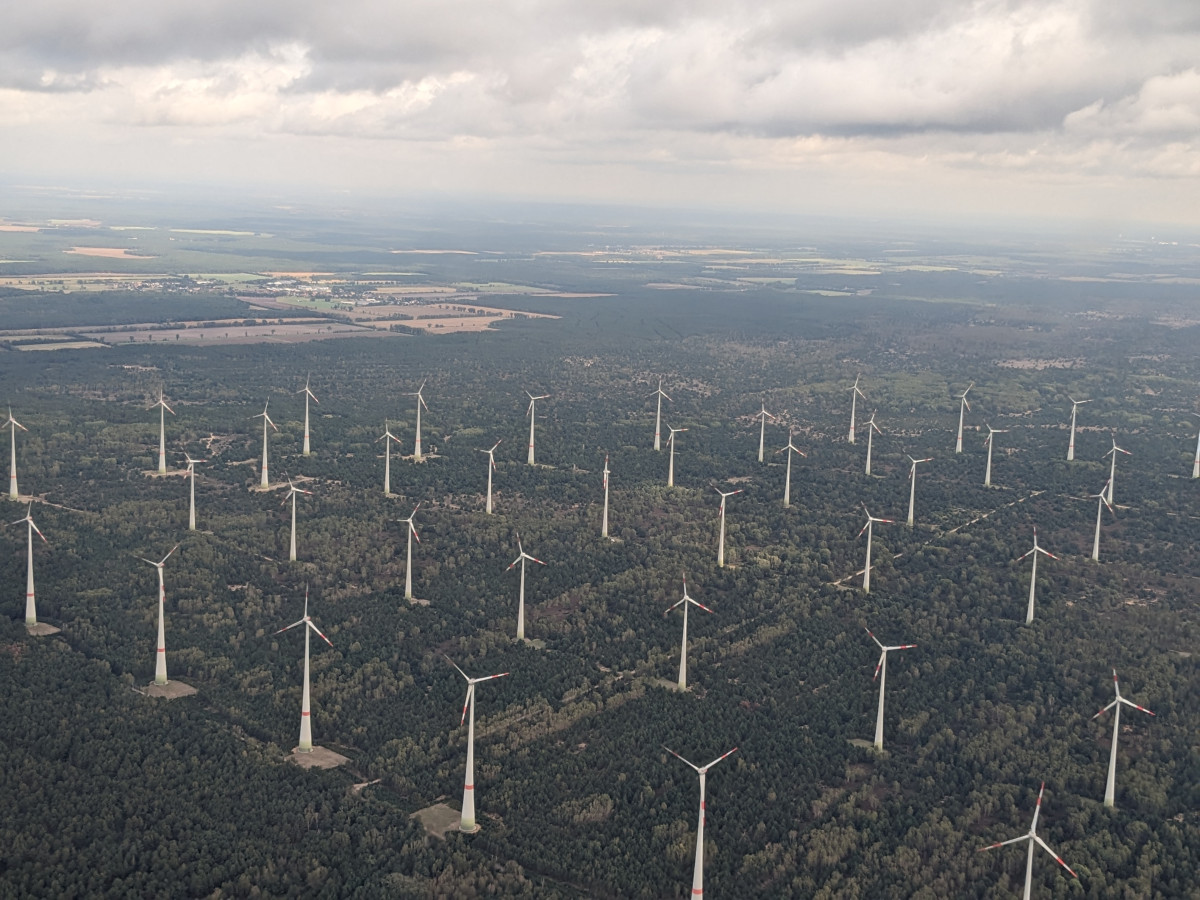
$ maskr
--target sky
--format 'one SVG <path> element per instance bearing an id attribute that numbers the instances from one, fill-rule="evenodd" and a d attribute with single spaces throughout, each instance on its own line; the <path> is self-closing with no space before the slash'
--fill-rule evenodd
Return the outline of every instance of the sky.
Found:
<path id="1" fill-rule="evenodd" d="M 0 152 L 6 177 L 38 184 L 188 183 L 385 196 L 428 191 L 516 199 L 891 217 L 1065 217 L 1107 226 L 1131 222 L 1198 224 L 1200 212 L 1200 3 L 1192 0 L 440 0 L 309 2 L 302 0 L 40 0 L 34 4 L 7 0 L 0 40 Z"/>

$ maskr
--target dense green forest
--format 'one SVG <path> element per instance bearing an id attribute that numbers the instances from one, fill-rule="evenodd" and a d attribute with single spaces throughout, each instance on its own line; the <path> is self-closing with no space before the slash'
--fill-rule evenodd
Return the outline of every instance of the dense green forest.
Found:
<path id="1" fill-rule="evenodd" d="M 63 630 L 50 638 L 24 634 L 25 527 L 0 537 L 2 837 L 0 887 L 12 896 L 389 896 L 686 897 L 690 886 L 698 794 L 695 774 L 662 746 L 700 763 L 740 748 L 707 776 L 706 887 L 713 897 L 1011 897 L 1023 886 L 1024 849 L 976 850 L 1027 831 L 1041 780 L 1047 784 L 1038 832 L 1080 876 L 1073 880 L 1040 851 L 1032 874 L 1039 897 L 1200 897 L 1200 679 L 1197 674 L 1196 423 L 1199 325 L 1185 320 L 1194 289 L 915 273 L 892 290 L 858 297 L 856 275 L 813 275 L 802 284 L 847 292 L 838 299 L 777 288 L 648 291 L 626 275 L 552 267 L 518 273 L 572 291 L 609 284 L 611 297 L 519 300 L 559 320 L 513 320 L 492 333 L 203 348 L 137 344 L 96 351 L 0 352 L 2 398 L 28 431 L 16 433 L 19 483 L 48 542 L 34 547 L 39 618 Z M 511 672 L 477 691 L 476 790 L 481 832 L 430 837 L 411 815 L 436 802 L 459 806 L 465 751 L 461 680 L 444 655 L 473 675 Z M 300 725 L 301 640 L 272 633 L 299 618 L 307 588 L 314 620 L 335 646 L 313 643 L 313 740 L 351 758 L 341 769 L 303 770 L 287 762 Z M 199 693 L 170 703 L 135 692 L 153 678 L 157 579 L 150 565 L 180 543 L 165 569 L 168 668 Z M 257 492 L 263 402 L 270 396 L 272 481 L 308 478 L 297 506 L 299 562 L 287 563 L 290 512 L 282 491 Z M 1115 810 L 1102 806 L 1112 718 L 1091 716 L 1111 700 L 1113 667 L 1127 696 L 1157 713 L 1122 717 Z M 197 456 L 197 532 L 187 532 L 187 481 L 146 475 L 157 466 L 157 391 L 166 391 L 169 465 Z M 887 642 L 919 645 L 889 659 L 885 753 L 873 751 L 877 651 L 864 626 Z M 678 599 L 685 572 L 691 595 L 714 611 L 689 618 L 689 691 L 675 691 L 680 620 L 663 612 Z M 667 452 L 653 452 L 654 387 L 664 379 L 664 424 L 680 428 L 673 489 L 666 486 Z M 1132 455 L 1118 459 L 1113 512 L 1103 511 L 1100 562 L 1089 559 L 1112 434 Z M 515 641 L 517 538 L 546 565 L 527 572 L 527 644 Z M 1032 528 L 1059 559 L 1040 562 L 1036 620 L 1024 625 Z M 863 508 L 898 523 L 875 526 L 871 593 L 861 591 Z M 419 604 L 403 600 L 406 518 L 419 501 L 413 584 Z M 411 461 L 416 389 L 425 379 L 424 462 Z M 536 468 L 526 465 L 528 391 L 551 396 L 538 404 Z M 790 509 L 781 505 L 788 430 L 807 457 L 793 460 Z M 961 391 L 974 381 L 963 454 L 953 454 Z M 604 455 L 611 465 L 610 541 L 599 537 Z M 909 455 L 921 458 L 914 529 L 906 528 Z M 728 488 L 725 568 L 716 567 L 718 493 Z M 231 298 L 188 298 L 188 316 L 227 315 Z M 847 442 L 851 385 L 861 372 L 860 441 Z M 303 457 L 303 384 L 312 373 L 312 456 Z M 488 447 L 496 443 L 495 516 L 483 512 Z M 382 490 L 384 422 L 404 443 L 392 449 L 390 498 Z M 1065 461 L 1071 397 L 1082 399 L 1075 463 Z M 983 487 L 986 424 L 998 429 L 991 488 Z M 877 410 L 871 476 L 864 475 L 863 421 Z M 769 411 L 767 460 L 757 463 L 760 401 Z"/>

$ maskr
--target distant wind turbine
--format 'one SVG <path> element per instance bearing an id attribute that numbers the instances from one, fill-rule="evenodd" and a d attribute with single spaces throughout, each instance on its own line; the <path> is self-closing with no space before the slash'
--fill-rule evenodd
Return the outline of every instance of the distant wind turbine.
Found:
<path id="1" fill-rule="evenodd" d="M 1076 415 L 1078 406 L 1091 401 L 1092 400 L 1075 400 L 1069 397 L 1067 398 L 1071 400 L 1072 406 L 1071 415 L 1070 434 L 1068 450 L 1066 459 L 1072 462 L 1075 458 Z"/>
<path id="2" fill-rule="evenodd" d="M 677 607 L 683 605 L 683 625 L 681 645 L 681 655 L 678 679 L 678 686 L 680 690 L 687 690 L 687 647 L 688 625 L 688 603 L 693 605 L 711 614 L 712 610 L 690 597 L 687 592 L 686 575 L 683 575 L 683 597 L 664 612 L 664 618 Z"/>
<path id="3" fill-rule="evenodd" d="M 253 416 L 252 418 L 263 418 L 263 451 L 261 473 L 261 487 L 265 489 L 269 487 L 268 463 L 268 425 L 277 432 L 279 430 L 270 418 L 267 411 L 269 403 L 269 397 L 264 406 L 264 413 Z"/>
<path id="4" fill-rule="evenodd" d="M 417 398 L 416 419 L 416 431 L 414 455 L 414 460 L 418 461 L 422 461 L 421 422 L 421 411 L 423 406 L 428 411 L 428 407 L 423 398 L 422 392 L 427 379 L 422 381 L 421 385 L 417 392 L 408 393 L 408 396 L 413 396 Z"/>
<path id="5" fill-rule="evenodd" d="M 700 795 L 699 818 L 696 842 L 693 882 L 691 897 L 695 900 L 702 900 L 703 894 L 704 845 L 704 833 L 706 822 L 706 775 L 708 770 L 735 752 L 739 748 L 735 747 L 703 767 L 698 767 L 675 751 L 664 745 L 664 749 L 684 762 L 698 773 L 700 785 Z"/>
<path id="6" fill-rule="evenodd" d="M 867 535 L 866 556 L 865 566 L 863 576 L 863 588 L 865 592 L 870 592 L 871 553 L 872 549 L 873 524 L 876 522 L 894 524 L 893 520 L 875 517 L 871 516 L 863 503 L 863 509 L 867 516 L 867 522 L 860 531 L 858 535 L 860 538 L 864 531 Z"/>
<path id="7" fill-rule="evenodd" d="M 166 561 L 178 548 L 178 543 L 163 559 L 158 562 L 143 558 L 139 559 L 157 568 L 158 582 L 157 649 L 156 654 L 155 685 L 164 685 L 168 684 L 166 660 L 164 611 L 165 599 L 164 572 L 164 565 Z"/>
<path id="8" fill-rule="evenodd" d="M 303 455 L 307 457 L 310 455 L 310 426 L 309 403 L 310 399 L 319 404 L 319 402 L 310 388 L 310 376 L 309 376 L 303 389 L 297 392 L 305 395 L 305 417 L 304 422 Z"/>
<path id="9" fill-rule="evenodd" d="M 866 424 L 868 427 L 868 445 L 866 457 L 865 474 L 870 476 L 871 472 L 871 457 L 872 451 L 873 433 L 878 433 L 882 434 L 882 432 L 875 423 L 875 411 L 873 411 L 871 417 Z"/>
<path id="10" fill-rule="evenodd" d="M 301 619 L 276 631 L 274 636 L 301 625 L 305 626 L 304 632 L 305 636 L 302 703 L 299 743 L 296 749 L 301 753 L 310 753 L 313 749 L 311 726 L 310 693 L 310 631 L 316 634 L 332 648 L 332 643 L 315 625 L 308 613 L 308 588 L 306 587 L 305 596 L 304 615 Z"/>
<path id="11" fill-rule="evenodd" d="M 1023 896 L 1025 900 L 1030 900 L 1035 843 L 1045 849 L 1055 860 L 1062 867 L 1074 877 L 1079 877 L 1036 833 L 1036 828 L 1046 783 L 1042 782 L 1032 823 L 1028 833 L 1019 837 L 996 843 L 979 849 L 981 852 L 1024 841 L 1028 841 L 1027 866 Z"/>
<path id="12" fill-rule="evenodd" d="M 992 461 L 994 442 L 994 435 L 998 433 L 1007 433 L 1008 429 L 994 429 L 988 424 L 987 427 L 989 433 L 985 440 L 988 450 L 987 463 L 985 475 L 985 486 L 991 486 L 991 481 Z"/>
<path id="13" fill-rule="evenodd" d="M 1034 615 L 1035 595 L 1037 572 L 1038 553 L 1042 554 L 1052 559 L 1058 560 L 1058 557 L 1038 545 L 1036 525 L 1033 530 L 1034 543 L 1032 548 L 1016 560 L 1021 561 L 1028 557 L 1032 556 L 1032 564 L 1031 579 L 1026 622 L 1027 626 L 1032 622 Z"/>
<path id="14" fill-rule="evenodd" d="M 914 526 L 915 488 L 917 464 L 932 461 L 932 458 L 915 459 L 908 455 L 911 465 L 909 477 L 910 483 L 910 501 L 908 509 L 907 524 L 910 528 Z"/>
<path id="15" fill-rule="evenodd" d="M 1112 507 L 1106 496 L 1108 486 L 1107 483 L 1098 495 L 1092 495 L 1099 499 L 1092 556 L 1092 560 L 1099 561 L 1099 556 L 1101 525 L 1103 508 L 1107 507 L 1112 514 L 1114 512 Z"/>
<path id="16" fill-rule="evenodd" d="M 688 428 L 675 428 L 667 426 L 670 433 L 667 442 L 670 446 L 669 465 L 667 484 L 669 486 L 674 486 L 674 462 L 676 445 L 675 444 L 675 434 L 682 432 L 686 432 Z"/>
<path id="17" fill-rule="evenodd" d="M 608 467 L 609 457 L 606 453 L 603 474 L 603 485 L 604 495 L 602 521 L 602 537 L 609 537 L 608 518 L 609 494 L 609 476 L 610 472 Z"/>
<path id="18" fill-rule="evenodd" d="M 1193 469 L 1193 479 L 1200 479 L 1200 431 L 1198 431 L 1197 445 Z M 13 471 L 13 495 L 15 498 L 15 456 L 14 454 Z M 14 439 L 15 437 L 15 429 L 14 431 Z M 10 416 L 11 419 L 11 411 Z"/>
<path id="19" fill-rule="evenodd" d="M 190 484 L 189 511 L 189 531 L 196 531 L 195 490 L 195 464 L 208 461 L 204 459 L 193 459 L 185 451 L 185 457 Z"/>
<path id="20" fill-rule="evenodd" d="M 489 458 L 488 467 L 486 513 L 491 515 L 493 511 L 492 491 L 493 473 L 496 468 L 494 457 L 494 452 L 502 441 L 498 439 L 491 449 L 487 450 L 479 450 L 477 447 L 477 452 L 485 453 Z"/>
<path id="21" fill-rule="evenodd" d="M 1130 452 L 1120 447 L 1115 443 L 1115 434 L 1112 438 L 1112 448 L 1105 456 L 1111 456 L 1110 476 L 1107 487 L 1108 493 L 1107 499 L 1109 504 L 1114 503 L 1113 494 L 1113 487 L 1115 479 L 1115 465 L 1118 452 L 1127 455 L 1132 455 Z"/>
<path id="22" fill-rule="evenodd" d="M 970 410 L 969 402 L 967 400 L 967 395 L 974 385 L 973 381 L 964 392 L 960 396 L 960 417 L 958 427 L 955 454 L 961 454 L 963 446 L 963 433 L 965 412 Z"/>
<path id="23" fill-rule="evenodd" d="M 293 562 L 297 560 L 296 530 L 296 496 L 300 494 L 312 495 L 311 491 L 305 490 L 296 486 L 290 478 L 288 478 L 288 491 L 282 502 L 286 503 L 290 498 L 291 502 L 291 528 L 290 539 L 289 560 Z"/>
<path id="24" fill-rule="evenodd" d="M 760 413 L 755 416 L 761 418 L 760 435 L 760 443 L 758 453 L 758 462 L 762 463 L 764 459 L 765 425 L 767 417 L 775 421 L 776 417 L 768 412 L 765 408 L 765 400 L 761 405 Z"/>
<path id="25" fill-rule="evenodd" d="M 545 567 L 546 563 L 524 552 L 518 533 L 517 537 L 519 550 L 519 556 L 505 571 L 510 571 L 520 563 L 520 581 L 517 629 L 517 640 L 525 640 L 525 561 L 529 560 Z"/>
<path id="26" fill-rule="evenodd" d="M 887 655 L 889 651 L 896 651 L 914 648 L 918 645 L 904 645 L 884 646 L 869 629 L 865 629 L 872 638 L 881 649 L 881 655 L 873 677 L 873 681 L 878 677 L 880 689 L 874 746 L 877 750 L 883 750 L 883 730 Z"/>
<path id="27" fill-rule="evenodd" d="M 790 493 L 792 458 L 792 453 L 796 453 L 803 457 L 807 458 L 807 455 L 793 444 L 793 435 L 790 431 L 788 444 L 776 452 L 778 453 L 783 452 L 787 453 L 787 459 L 785 481 L 785 489 L 783 503 L 784 508 L 790 507 Z"/>
<path id="28" fill-rule="evenodd" d="M 530 418 L 530 432 L 527 463 L 530 465 L 535 465 L 535 428 L 536 412 L 535 405 L 537 400 L 547 398 L 551 395 L 543 395 L 535 396 L 526 391 L 527 394 L 530 398 L 530 402 L 527 412 Z"/>
<path id="29" fill-rule="evenodd" d="M 865 394 L 860 390 L 859 386 L 860 375 L 856 375 L 856 379 L 852 388 L 852 406 L 848 440 L 850 444 L 855 442 L 856 399 L 861 396 L 865 400 Z"/>
<path id="30" fill-rule="evenodd" d="M 415 506 L 411 515 L 406 519 L 398 520 L 407 524 L 407 558 L 406 571 L 405 598 L 411 600 L 413 596 L 412 591 L 412 543 L 414 538 L 420 543 L 419 535 L 417 534 L 413 520 L 420 505 L 420 502 Z"/>
<path id="31" fill-rule="evenodd" d="M 16 430 L 20 428 L 24 432 L 29 430 L 18 422 L 12 417 L 11 406 L 8 411 L 8 418 L 2 427 L 11 427 L 11 445 L 9 491 L 9 498 L 14 501 L 19 500 L 18 484 L 16 466 L 15 437 Z"/>
<path id="32" fill-rule="evenodd" d="M 399 439 L 390 432 L 390 425 L 385 418 L 385 430 L 384 434 L 377 438 L 376 442 L 385 441 L 385 461 L 384 490 L 385 496 L 391 496 L 390 477 L 390 448 L 391 442 L 400 443 Z"/>
<path id="33" fill-rule="evenodd" d="M 469 716 L 466 764 L 464 782 L 464 791 L 460 821 L 460 831 L 466 833 L 476 833 L 479 829 L 475 816 L 474 775 L 474 733 L 475 687 L 478 683 L 508 676 L 508 672 L 477 678 L 471 678 L 450 659 L 446 657 L 451 664 L 467 682 L 467 691 L 460 726 Z"/>
<path id="34" fill-rule="evenodd" d="M 1114 806 L 1118 736 L 1120 732 L 1120 708 L 1123 704 L 1152 716 L 1156 716 L 1153 712 L 1127 699 L 1120 694 L 1119 683 L 1116 671 L 1112 669 L 1115 694 L 1115 699 L 1096 714 L 1093 719 L 1098 718 L 1110 709 L 1114 709 L 1114 724 L 1110 755 L 1110 760 L 1107 778 L 1104 805 L 1111 808 Z"/>
<path id="35" fill-rule="evenodd" d="M 653 397 L 657 396 L 657 403 L 654 448 L 655 452 L 660 450 L 661 416 L 661 405 L 664 398 L 671 402 L 671 398 L 662 391 L 662 379 L 659 379 L 658 388 L 649 396 Z"/>
<path id="36" fill-rule="evenodd" d="M 165 424 L 165 413 L 169 412 L 174 415 L 173 411 L 165 402 L 161 387 L 157 402 L 151 408 L 159 408 L 160 412 L 160 438 L 158 458 L 158 471 L 160 475 L 166 474 Z"/>
<path id="37" fill-rule="evenodd" d="M 725 521 L 726 499 L 730 496 L 742 493 L 743 489 L 726 492 L 713 488 L 720 494 L 721 498 L 719 510 L 719 515 L 720 525 L 719 530 L 718 563 L 718 567 L 724 567 L 725 553 Z"/>
<path id="38" fill-rule="evenodd" d="M 26 523 L 28 535 L 27 576 L 27 585 L 25 611 L 25 624 L 28 629 L 37 625 L 36 602 L 34 580 L 33 555 L 33 543 L 32 539 L 35 531 L 44 543 L 48 543 L 43 534 L 33 521 L 31 513 L 32 507 L 31 501 L 25 517 L 9 524 L 11 526 Z"/>

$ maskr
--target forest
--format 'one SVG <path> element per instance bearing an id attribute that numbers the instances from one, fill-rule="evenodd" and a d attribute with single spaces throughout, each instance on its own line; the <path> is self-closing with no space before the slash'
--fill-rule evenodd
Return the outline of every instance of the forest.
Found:
<path id="1" fill-rule="evenodd" d="M 1194 286 L 917 271 L 881 288 L 876 275 L 790 273 L 788 283 L 649 289 L 651 274 L 514 259 L 521 281 L 607 296 L 488 298 L 560 319 L 515 319 L 488 333 L 200 347 L 144 344 L 52 353 L 0 351 L 1 398 L 14 417 L 17 478 L 45 543 L 33 538 L 38 618 L 61 631 L 35 637 L 24 628 L 27 528 L 13 525 L 0 536 L 0 766 L 0 892 L 11 896 L 688 897 L 697 821 L 698 779 L 666 746 L 699 764 L 739 749 L 707 775 L 706 888 L 713 897 L 1018 897 L 1024 883 L 1024 844 L 976 852 L 1027 832 L 1044 781 L 1038 833 L 1079 876 L 1073 878 L 1039 850 L 1033 865 L 1034 896 L 1069 898 L 1200 897 L 1200 679 L 1197 672 L 1197 358 Z M 119 293 L 65 300 L 47 292 L 21 322 L 71 325 L 95 303 L 135 322 L 236 315 L 235 299 Z M 465 760 L 464 683 L 447 658 L 473 676 L 509 672 L 476 691 L 475 770 L 479 833 L 430 835 L 413 815 L 439 802 L 459 809 Z M 313 742 L 350 758 L 340 769 L 302 769 L 288 761 L 299 730 L 303 652 L 299 631 L 274 633 L 301 617 L 306 590 L 313 620 L 334 646 L 312 643 Z M 150 565 L 180 545 L 164 566 L 168 672 L 198 692 L 171 702 L 141 693 L 154 676 L 157 580 Z M 1102 804 L 1112 731 L 1113 668 L 1125 696 L 1156 714 L 1122 713 L 1114 809 Z M 291 509 L 283 490 L 257 491 L 267 398 L 271 483 L 299 479 L 296 561 L 288 562 Z M 917 645 L 888 659 L 884 751 L 874 750 L 878 651 L 866 628 L 884 643 Z M 711 613 L 689 612 L 687 691 L 677 688 L 682 579 Z M 544 563 L 526 572 L 526 642 L 516 641 L 517 543 Z M 673 488 L 666 485 L 669 449 L 654 452 L 655 387 L 663 380 L 663 430 L 677 428 Z M 1035 620 L 1025 625 L 1034 526 L 1041 546 Z M 414 601 L 404 599 L 407 519 L 415 505 Z M 870 592 L 862 591 L 865 508 L 875 517 Z M 1114 441 L 1130 453 L 1116 460 L 1112 510 L 1098 505 Z M 167 476 L 157 477 L 159 389 L 166 398 Z M 718 490 L 744 490 L 726 501 L 724 567 L 717 567 Z M 536 466 L 526 465 L 528 392 L 537 395 Z M 189 531 L 185 453 L 196 460 L 196 531 Z M 412 460 L 418 388 L 423 384 L 423 461 Z M 807 456 L 792 458 L 790 507 L 782 503 L 788 435 Z M 610 468 L 609 539 L 600 535 L 604 459 Z M 311 456 L 302 455 L 306 378 L 312 386 Z M 962 392 L 971 385 L 962 454 L 953 452 Z M 1080 400 L 1075 461 L 1065 460 L 1072 399 Z M 910 458 L 919 458 L 914 527 L 907 528 Z M 489 447 L 496 443 L 493 516 L 484 512 Z M 384 495 L 383 430 L 392 430 L 391 495 Z M 983 485 L 988 426 L 996 429 L 991 487 Z M 847 441 L 854 379 L 860 378 L 856 442 Z M 875 414 L 871 475 L 865 474 L 865 421 Z M 757 461 L 761 406 L 768 410 L 765 461 Z M 1100 559 L 1090 559 L 1100 507 Z M 14 523 L 28 507 L 7 502 Z"/>

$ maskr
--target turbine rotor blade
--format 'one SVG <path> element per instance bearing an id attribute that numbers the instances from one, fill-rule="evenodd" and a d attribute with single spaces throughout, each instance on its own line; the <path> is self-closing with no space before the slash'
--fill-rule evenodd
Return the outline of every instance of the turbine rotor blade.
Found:
<path id="1" fill-rule="evenodd" d="M 1065 863 L 1061 857 L 1057 854 L 1037 835 L 1033 833 L 1032 838 L 1035 841 L 1053 857 L 1055 861 L 1074 877 L 1078 878 L 1078 875 Z"/>

